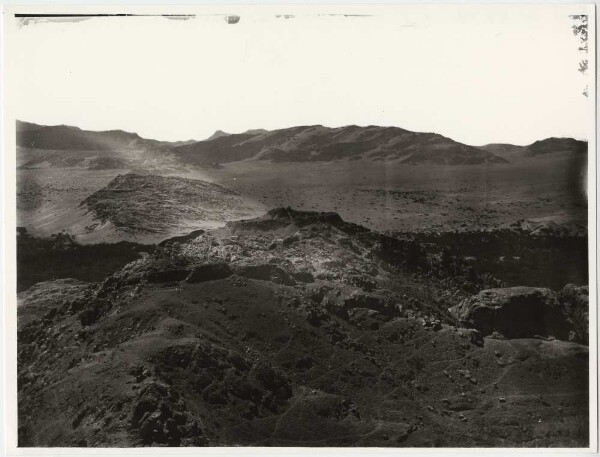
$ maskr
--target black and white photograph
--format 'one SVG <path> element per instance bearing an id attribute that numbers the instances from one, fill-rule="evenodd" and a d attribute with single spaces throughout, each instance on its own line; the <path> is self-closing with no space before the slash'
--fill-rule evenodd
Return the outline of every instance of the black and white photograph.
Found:
<path id="1" fill-rule="evenodd" d="M 94 447 L 125 454 L 133 448 L 300 448 L 365 448 L 365 455 L 387 448 L 479 449 L 555 448 L 597 452 L 596 133 L 595 5 L 543 4 L 234 5 L 3 6 L 3 163 L 2 278 L 5 438 L 7 455 L 25 455 L 28 451 L 82 452 Z"/>

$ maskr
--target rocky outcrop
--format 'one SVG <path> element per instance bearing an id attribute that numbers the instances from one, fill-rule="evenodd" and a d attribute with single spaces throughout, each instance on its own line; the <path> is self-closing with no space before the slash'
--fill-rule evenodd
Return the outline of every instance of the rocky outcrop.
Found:
<path id="1" fill-rule="evenodd" d="M 450 312 L 464 325 L 478 329 L 484 336 L 496 331 L 508 338 L 518 338 L 533 337 L 537 335 L 546 336 L 552 336 L 562 339 L 568 339 L 568 323 L 559 303 L 557 294 L 549 289 L 530 287 L 514 287 L 484 290 L 462 302 L 457 306 L 450 308 Z"/>
<path id="2" fill-rule="evenodd" d="M 17 299 L 19 325 L 21 326 L 37 319 L 41 319 L 47 314 L 61 305 L 66 305 L 81 300 L 90 288 L 90 284 L 70 278 L 40 282 L 25 291 L 18 294 Z"/>
<path id="3" fill-rule="evenodd" d="M 203 446 L 207 444 L 198 422 L 185 410 L 185 406 L 176 393 L 166 385 L 157 382 L 145 385 L 135 404 L 130 422 L 130 427 L 133 432 L 137 432 L 143 445 L 193 446 Z"/>
<path id="4" fill-rule="evenodd" d="M 569 340 L 588 344 L 589 336 L 589 290 L 588 286 L 577 286 L 573 284 L 568 284 L 559 292 L 558 297 L 562 307 L 572 328 L 569 335 Z"/>
<path id="5" fill-rule="evenodd" d="M 157 245 L 163 247 L 173 243 L 183 243 L 188 242 L 194 239 L 203 234 L 206 231 L 201 229 L 199 230 L 195 230 L 186 235 L 174 237 L 164 240 Z"/>

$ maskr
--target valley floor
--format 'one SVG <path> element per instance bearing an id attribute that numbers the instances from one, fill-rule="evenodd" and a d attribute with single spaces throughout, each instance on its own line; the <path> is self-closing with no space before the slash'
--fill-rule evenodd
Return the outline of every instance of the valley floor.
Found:
<path id="1" fill-rule="evenodd" d="M 163 172 L 167 176 L 179 176 L 210 181 L 240 193 L 247 203 L 262 212 L 274 207 L 289 206 L 296 209 L 338 212 L 344 219 L 381 231 L 402 231 L 411 232 L 491 229 L 520 220 L 587 225 L 587 198 L 585 190 L 585 163 L 582 158 L 554 156 L 525 158 L 508 164 L 448 166 L 430 165 L 409 165 L 379 161 L 346 161 L 310 163 L 275 163 L 260 161 L 225 163 L 222 167 Z M 160 237 L 114 233 L 114 227 L 102 225 L 91 231 L 85 229 L 96 223 L 80 204 L 85 198 L 107 185 L 114 178 L 131 170 L 91 170 L 79 168 L 18 169 L 18 225 L 24 226 L 33 234 L 46 236 L 64 230 L 76 235 L 81 242 L 117 241 L 124 239 L 145 243 L 160 241 Z M 187 226 L 180 231 L 167 234 L 162 238 L 187 233 L 195 228 Z"/>

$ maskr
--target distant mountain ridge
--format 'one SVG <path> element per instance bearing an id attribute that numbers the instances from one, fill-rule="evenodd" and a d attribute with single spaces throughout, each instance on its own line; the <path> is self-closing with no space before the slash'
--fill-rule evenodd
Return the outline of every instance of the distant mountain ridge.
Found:
<path id="1" fill-rule="evenodd" d="M 374 126 L 362 127 L 354 125 L 336 128 L 330 128 L 319 125 L 301 126 L 258 133 L 233 134 L 172 148 L 172 152 L 184 163 L 193 164 L 197 161 L 224 163 L 245 160 L 270 160 L 276 162 L 295 162 L 328 161 L 347 159 L 398 160 L 402 163 L 411 164 L 423 163 L 453 165 L 464 164 L 503 163 L 508 161 L 487 151 L 460 143 L 435 133 L 418 133 L 395 127 L 384 127 Z"/>
<path id="2" fill-rule="evenodd" d="M 17 146 L 35 149 L 52 150 L 112 151 L 117 150 L 145 150 L 176 146 L 185 144 L 188 142 L 168 142 L 142 138 L 138 134 L 120 130 L 98 131 L 90 131 L 67 125 L 46 126 L 20 121 L 16 121 Z"/>
<path id="3" fill-rule="evenodd" d="M 481 146 L 478 148 L 495 154 L 503 155 L 501 154 L 511 154 L 516 153 L 524 149 L 526 146 L 520 146 L 507 143 L 494 143 Z"/>
<path id="4" fill-rule="evenodd" d="M 233 134 L 220 130 L 216 130 L 210 137 L 203 141 L 208 141 L 227 136 L 233 135 Z M 243 134 L 247 134 L 256 135 L 261 134 L 269 132 L 268 131 L 264 129 L 249 129 L 242 133 Z"/>
<path id="5" fill-rule="evenodd" d="M 578 140 L 571 138 L 560 138 L 552 137 L 536 141 L 530 145 L 522 146 L 501 143 L 489 144 L 478 147 L 482 150 L 505 157 L 510 157 L 514 155 L 519 155 L 531 157 L 533 156 L 558 153 L 579 155 L 587 153 L 588 149 L 588 145 L 587 141 Z"/>
<path id="6" fill-rule="evenodd" d="M 299 126 L 275 130 L 253 129 L 237 135 L 218 130 L 208 140 L 196 141 L 169 142 L 142 138 L 138 134 L 120 130 L 100 131 L 89 131 L 66 125 L 44 126 L 17 120 L 17 146 L 44 150 L 87 151 L 158 151 L 166 157 L 170 157 L 185 166 L 197 166 L 208 163 L 221 164 L 231 162 L 253 160 L 267 160 L 275 162 L 310 162 L 365 159 L 370 160 L 395 160 L 404 164 L 462 165 L 477 164 L 497 164 L 506 163 L 518 155 L 531 156 L 556 152 L 574 154 L 581 154 L 587 152 L 587 142 L 568 138 L 549 138 L 535 142 L 528 146 L 520 146 L 509 144 L 490 144 L 478 147 L 470 146 L 435 133 L 412 132 L 398 127 L 362 126 L 351 125 L 332 129 L 321 125 Z"/>
<path id="7" fill-rule="evenodd" d="M 576 140 L 571 138 L 558 138 L 552 137 L 546 139 L 537 141 L 526 147 L 525 154 L 529 156 L 534 156 L 542 154 L 555 153 L 586 154 L 588 150 L 588 145 L 587 141 Z"/>

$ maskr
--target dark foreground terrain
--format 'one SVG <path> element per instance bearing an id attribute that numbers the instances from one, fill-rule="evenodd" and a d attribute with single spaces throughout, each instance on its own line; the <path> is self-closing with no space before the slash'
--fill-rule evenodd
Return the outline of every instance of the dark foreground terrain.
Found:
<path id="1" fill-rule="evenodd" d="M 588 445 L 588 290 L 582 272 L 572 277 L 575 284 L 530 284 L 524 269 L 524 276 L 501 279 L 465 258 L 445 240 L 381 234 L 344 221 L 336 214 L 277 209 L 258 219 L 229 223 L 225 226 L 166 241 L 101 280 L 48 279 L 19 294 L 18 319 L 19 446 L 468 446 L 584 447 Z"/>
<path id="2" fill-rule="evenodd" d="M 24 291 L 36 283 L 53 279 L 72 278 L 83 281 L 96 282 L 103 280 L 105 276 L 112 273 L 117 269 L 138 258 L 142 252 L 152 253 L 155 245 L 146 245 L 123 241 L 116 243 L 104 243 L 85 245 L 77 243 L 68 234 L 60 233 L 48 238 L 40 238 L 31 235 L 22 227 L 17 235 L 17 292 Z"/>
<path id="3" fill-rule="evenodd" d="M 531 227 L 526 230 L 515 223 L 517 227 L 478 231 L 423 233 L 401 233 L 396 236 L 404 236 L 419 242 L 430 252 L 445 250 L 451 255 L 462 256 L 477 272 L 486 272 L 501 280 L 506 286 L 517 286 L 525 283 L 532 286 L 546 287 L 557 290 L 570 283 L 588 284 L 588 245 L 587 230 L 583 230 L 579 227 L 560 227 L 556 225 L 549 227 Z"/>

